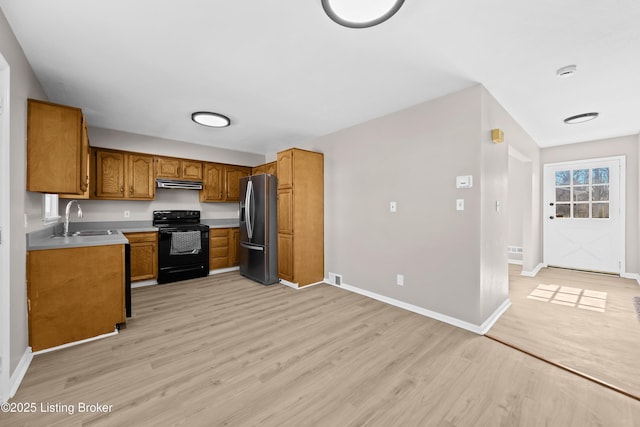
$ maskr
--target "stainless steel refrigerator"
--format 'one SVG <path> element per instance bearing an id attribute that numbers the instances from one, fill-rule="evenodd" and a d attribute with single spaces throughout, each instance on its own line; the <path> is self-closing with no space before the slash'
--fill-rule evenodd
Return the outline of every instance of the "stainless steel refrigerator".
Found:
<path id="1" fill-rule="evenodd" d="M 277 179 L 274 175 L 266 174 L 259 174 L 240 179 L 240 273 L 244 276 L 266 285 L 278 283 L 277 218 Z"/>

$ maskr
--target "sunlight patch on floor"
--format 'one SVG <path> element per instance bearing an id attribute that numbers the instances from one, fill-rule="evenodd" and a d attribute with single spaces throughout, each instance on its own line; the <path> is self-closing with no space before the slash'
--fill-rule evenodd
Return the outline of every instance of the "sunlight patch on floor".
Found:
<path id="1" fill-rule="evenodd" d="M 599 312 L 605 312 L 606 307 L 607 293 L 603 292 L 584 289 L 566 286 L 539 284 L 526 298 L 546 302 L 554 304 L 572 307 L 576 307 L 581 309 Z"/>

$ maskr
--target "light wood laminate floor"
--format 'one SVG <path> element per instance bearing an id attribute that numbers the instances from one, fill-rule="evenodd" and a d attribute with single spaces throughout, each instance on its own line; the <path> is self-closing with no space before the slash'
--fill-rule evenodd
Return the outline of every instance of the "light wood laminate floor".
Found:
<path id="1" fill-rule="evenodd" d="M 636 281 L 610 275 L 551 268 L 542 269 L 535 278 L 520 276 L 521 266 L 510 265 L 510 297 L 512 305 L 486 335 L 516 346 L 544 358 L 595 378 L 640 398 L 640 325 L 633 306 L 633 296 L 640 296 L 640 287 Z"/>
<path id="2" fill-rule="evenodd" d="M 280 285 L 265 287 L 231 272 L 220 276 L 133 290 L 134 316 L 120 335 L 35 357 L 23 383 L 12 402 L 62 404 L 78 407 L 79 402 L 113 405 L 110 414 L 74 413 L 0 414 L 1 426 L 125 426 L 363 426 L 640 426 L 640 402 L 597 385 L 482 336 L 325 284 L 297 290 Z"/>

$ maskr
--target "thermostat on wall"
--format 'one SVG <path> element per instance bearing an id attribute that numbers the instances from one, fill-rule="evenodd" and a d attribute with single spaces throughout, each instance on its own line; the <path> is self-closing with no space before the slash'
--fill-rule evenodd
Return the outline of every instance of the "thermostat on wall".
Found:
<path id="1" fill-rule="evenodd" d="M 457 176 L 456 179 L 456 188 L 471 188 L 473 185 L 473 179 L 471 175 L 468 175 L 464 176 Z"/>

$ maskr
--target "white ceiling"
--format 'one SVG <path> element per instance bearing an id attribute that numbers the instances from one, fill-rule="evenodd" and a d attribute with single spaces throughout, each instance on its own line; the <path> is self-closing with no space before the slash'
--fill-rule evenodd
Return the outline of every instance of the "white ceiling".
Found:
<path id="1" fill-rule="evenodd" d="M 401 10 L 387 22 L 369 29 L 348 29 L 335 24 L 324 13 L 319 0 L 135 0 L 0 0 L 0 5 L 50 101 L 81 107 L 93 126 L 258 153 L 269 153 L 481 82 L 542 147 L 639 133 L 640 129 L 640 0 L 406 0 Z M 222 129 L 205 128 L 190 121 L 190 113 L 200 110 L 214 111 L 231 117 L 232 127 Z M 593 111 L 601 113 L 597 120 L 577 125 L 564 125 L 564 117 Z M 579 72 L 570 79 L 557 79 L 556 69 L 575 63 Z"/>

